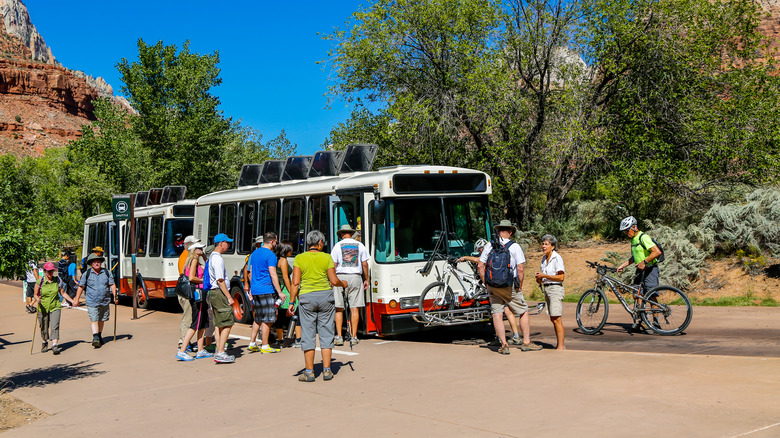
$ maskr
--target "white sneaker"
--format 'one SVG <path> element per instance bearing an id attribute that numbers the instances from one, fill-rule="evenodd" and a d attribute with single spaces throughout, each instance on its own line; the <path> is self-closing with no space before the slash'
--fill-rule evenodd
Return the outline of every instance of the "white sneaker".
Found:
<path id="1" fill-rule="evenodd" d="M 182 361 L 192 361 L 195 359 L 194 358 L 185 352 L 178 351 L 175 357 L 176 357 L 177 360 Z"/>

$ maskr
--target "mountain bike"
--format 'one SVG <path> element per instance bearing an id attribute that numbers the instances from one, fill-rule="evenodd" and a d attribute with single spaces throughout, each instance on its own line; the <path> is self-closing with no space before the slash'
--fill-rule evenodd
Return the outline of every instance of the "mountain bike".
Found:
<path id="1" fill-rule="evenodd" d="M 430 284 L 424 289 L 419 299 L 419 310 L 423 315 L 433 311 L 450 310 L 456 307 L 467 307 L 473 305 L 478 305 L 483 301 L 488 300 L 488 291 L 476 273 L 468 273 L 458 268 L 458 257 L 447 256 L 443 272 L 439 275 L 437 267 L 437 281 Z M 451 278 L 455 279 L 460 288 L 457 295 L 449 285 Z"/>
<path id="2" fill-rule="evenodd" d="M 607 272 L 617 272 L 615 268 L 593 262 L 586 261 L 589 267 L 597 269 L 597 277 L 595 287 L 586 291 L 580 298 L 576 310 L 576 320 L 581 331 L 586 334 L 593 334 L 599 332 L 606 323 L 609 311 L 609 307 L 607 297 L 603 290 L 606 285 L 611 290 L 623 307 L 633 318 L 632 329 L 636 328 L 639 318 L 652 331 L 661 335 L 675 335 L 686 329 L 692 320 L 692 306 L 686 294 L 674 287 L 663 285 L 654 288 L 649 291 L 643 291 L 641 285 L 630 285 L 608 275 Z M 621 294 L 625 294 L 633 298 L 633 306 L 630 307 L 627 301 Z"/>

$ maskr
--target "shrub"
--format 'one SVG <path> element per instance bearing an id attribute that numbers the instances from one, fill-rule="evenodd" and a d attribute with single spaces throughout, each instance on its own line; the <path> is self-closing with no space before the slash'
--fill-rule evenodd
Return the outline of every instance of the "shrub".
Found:
<path id="1" fill-rule="evenodd" d="M 716 250 L 729 254 L 733 253 L 739 249 L 746 250 L 751 247 L 770 251 L 774 254 L 780 254 L 780 191 L 775 188 L 756 189 L 747 196 L 745 203 L 714 204 L 701 220 L 701 227 L 714 231 Z"/>
<path id="2" fill-rule="evenodd" d="M 17 123 L 21 123 L 21 119 L 22 120 L 20 115 L 16 115 L 14 118 Z"/>

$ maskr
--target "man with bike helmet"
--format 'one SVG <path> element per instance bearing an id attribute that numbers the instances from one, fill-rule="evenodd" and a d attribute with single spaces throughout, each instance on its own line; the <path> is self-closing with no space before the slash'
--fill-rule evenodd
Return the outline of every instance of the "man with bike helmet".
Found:
<path id="1" fill-rule="evenodd" d="M 638 230 L 637 221 L 632 215 L 623 219 L 620 224 L 620 231 L 627 235 L 631 240 L 631 257 L 617 268 L 617 272 L 622 272 L 626 267 L 633 263 L 637 263 L 637 269 L 633 283 L 642 285 L 643 291 L 651 290 L 659 285 L 658 257 L 663 253 L 659 247 L 650 236 Z"/>

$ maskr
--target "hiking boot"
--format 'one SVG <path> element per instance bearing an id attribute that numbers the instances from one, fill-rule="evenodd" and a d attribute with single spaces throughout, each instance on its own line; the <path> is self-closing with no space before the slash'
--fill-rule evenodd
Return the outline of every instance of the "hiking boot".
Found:
<path id="1" fill-rule="evenodd" d="M 248 345 L 248 350 L 253 353 L 261 351 L 259 347 L 256 345 L 250 345 L 249 347 Z"/>
<path id="2" fill-rule="evenodd" d="M 59 355 L 61 351 L 61 347 L 57 344 L 54 344 L 51 349 L 54 355 Z"/>
<path id="3" fill-rule="evenodd" d="M 508 341 L 508 344 L 517 345 L 522 345 L 523 343 L 521 338 L 520 337 L 516 337 L 512 336 Z"/>
<path id="4" fill-rule="evenodd" d="M 336 336 L 334 339 L 334 344 L 337 346 L 343 346 L 344 344 L 344 340 L 342 336 Z"/>
<path id="5" fill-rule="evenodd" d="M 507 355 L 511 354 L 509 345 L 505 345 L 498 349 L 498 353 L 503 355 Z"/>
<path id="6" fill-rule="evenodd" d="M 333 379 L 334 375 L 330 369 L 325 369 L 322 374 L 323 380 L 328 381 L 332 379 Z"/>
<path id="7" fill-rule="evenodd" d="M 214 355 L 214 359 L 215 363 L 232 363 L 235 361 L 235 357 L 231 355 L 227 355 L 226 353 L 218 353 Z"/>
<path id="8" fill-rule="evenodd" d="M 192 361 L 195 359 L 194 358 L 185 352 L 178 351 L 175 357 L 178 361 Z"/>
<path id="9" fill-rule="evenodd" d="M 41 353 L 46 353 L 48 350 L 48 344 L 45 340 L 42 344 Z"/>
<path id="10" fill-rule="evenodd" d="M 198 351 L 195 357 L 195 359 L 199 359 L 215 357 L 213 356 L 215 355 L 209 352 L 204 349 L 205 350 Z"/>
<path id="11" fill-rule="evenodd" d="M 100 348 L 102 344 L 101 340 L 99 335 L 95 334 L 93 335 L 92 346 L 95 348 Z"/>
<path id="12" fill-rule="evenodd" d="M 354 337 L 350 339 L 350 346 L 354 346 L 358 344 L 360 342 L 358 338 Z"/>
<path id="13" fill-rule="evenodd" d="M 522 352 L 523 351 L 538 351 L 543 349 L 544 348 L 540 345 L 536 344 L 532 342 L 527 343 L 529 344 L 522 344 L 520 348 Z"/>
<path id="14" fill-rule="evenodd" d="M 277 348 L 274 348 L 269 345 L 269 346 L 262 347 L 260 350 L 260 352 L 264 354 L 267 353 L 279 353 L 281 350 Z"/>
<path id="15" fill-rule="evenodd" d="M 316 380 L 313 371 L 311 372 L 304 370 L 298 378 L 299 381 L 304 382 L 313 382 Z"/>

